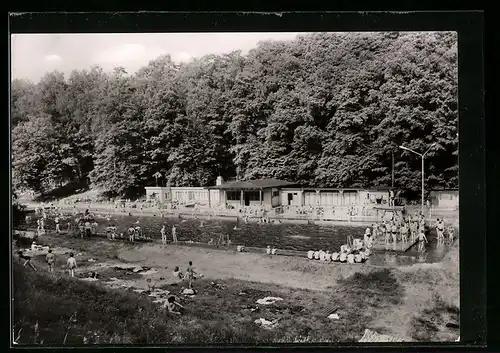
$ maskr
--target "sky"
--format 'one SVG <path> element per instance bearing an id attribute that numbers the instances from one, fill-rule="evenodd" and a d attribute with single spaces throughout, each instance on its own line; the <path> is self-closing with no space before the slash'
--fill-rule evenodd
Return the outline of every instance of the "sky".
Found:
<path id="1" fill-rule="evenodd" d="M 106 71 L 110 71 L 117 66 L 123 66 L 130 74 L 160 55 L 169 54 L 175 62 L 185 62 L 191 59 L 209 54 L 229 53 L 235 50 L 240 50 L 244 53 L 257 46 L 258 41 L 269 40 L 290 40 L 295 38 L 298 33 L 281 32 L 279 33 L 197 33 L 119 34 L 16 34 L 11 36 L 11 79 L 26 79 L 36 82 L 46 73 L 56 70 L 63 72 L 67 77 L 72 70 L 88 69 L 93 65 L 98 65 Z"/>

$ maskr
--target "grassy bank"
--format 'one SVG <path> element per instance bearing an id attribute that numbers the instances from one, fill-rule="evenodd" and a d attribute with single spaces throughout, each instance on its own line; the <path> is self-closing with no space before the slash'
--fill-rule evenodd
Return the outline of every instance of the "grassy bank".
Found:
<path id="1" fill-rule="evenodd" d="M 459 278 L 458 267 L 458 248 L 454 248 L 441 263 L 415 265 L 408 267 L 382 270 L 365 266 L 327 266 L 301 259 L 204 250 L 190 247 L 174 246 L 135 245 L 110 241 L 46 235 L 43 243 L 67 249 L 57 255 L 57 272 L 66 259 L 65 251 L 83 252 L 77 258 L 79 266 L 78 274 L 86 273 L 86 267 L 93 266 L 87 259 L 91 257 L 103 261 L 124 261 L 155 268 L 159 272 L 148 277 L 155 281 L 160 277 L 170 277 L 173 266 L 182 265 L 191 258 L 206 277 L 196 282 L 197 296 L 182 301 L 187 310 L 184 316 L 176 317 L 162 311 L 145 295 L 122 289 L 110 289 L 98 282 L 90 283 L 69 278 L 62 271 L 51 275 L 46 272 L 42 254 L 33 258 L 39 272 L 14 265 L 14 312 L 15 336 L 20 331 L 19 344 L 39 343 L 61 345 L 66 340 L 66 344 L 98 343 L 175 344 L 218 344 L 237 343 L 260 344 L 280 342 L 355 342 L 362 336 L 365 328 L 415 341 L 453 341 L 458 335 L 458 329 L 446 325 L 458 321 Z M 114 277 L 145 283 L 144 275 L 99 271 L 102 280 Z M 268 320 L 279 319 L 277 328 L 271 330 L 262 329 L 253 323 L 260 318 Z M 276 296 L 284 299 L 269 306 L 256 305 L 256 300 L 266 296 Z M 327 319 L 328 308 L 338 307 L 339 320 Z M 166 285 L 162 288 L 176 294 L 180 292 L 180 286 Z M 37 338 L 33 327 L 38 320 Z"/>
<path id="2" fill-rule="evenodd" d="M 328 291 L 298 290 L 252 282 L 233 280 L 218 281 L 219 286 L 212 286 L 210 279 L 196 282 L 198 296 L 183 301 L 186 312 L 181 318 L 162 311 L 146 297 L 126 290 L 112 290 L 96 284 L 79 281 L 60 274 L 50 275 L 41 271 L 35 272 L 16 264 L 14 268 L 15 291 L 14 302 L 15 335 L 20 331 L 19 344 L 41 343 L 58 345 L 63 344 L 102 343 L 133 343 L 137 344 L 190 343 L 216 344 L 221 343 L 319 342 L 352 342 L 360 338 L 364 330 L 379 310 L 390 310 L 391 305 L 398 303 L 402 293 L 402 288 L 391 273 L 386 270 L 368 275 L 356 275 L 343 281 L 339 286 Z M 278 296 L 284 300 L 267 306 L 262 305 L 253 313 L 250 308 L 256 307 L 256 300 L 265 296 Z M 258 327 L 252 322 L 260 317 L 270 320 L 279 319 L 277 329 L 269 330 Z M 328 320 L 326 308 L 337 306 L 340 320 Z M 180 290 L 172 285 L 163 288 L 176 293 Z M 38 334 L 34 327 L 38 321 Z"/>

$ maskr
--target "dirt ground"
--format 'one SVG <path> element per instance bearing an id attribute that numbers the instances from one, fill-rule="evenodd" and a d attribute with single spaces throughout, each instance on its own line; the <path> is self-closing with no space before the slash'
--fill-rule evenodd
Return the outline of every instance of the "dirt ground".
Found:
<path id="1" fill-rule="evenodd" d="M 58 261 L 61 266 L 66 260 L 69 249 L 82 254 L 76 258 L 81 268 L 79 272 L 86 272 L 100 269 L 95 265 L 100 262 L 115 263 L 130 263 L 153 268 L 158 272 L 147 276 L 135 276 L 131 278 L 136 282 L 138 287 L 147 287 L 146 278 L 159 283 L 172 278 L 172 270 L 178 265 L 184 273 L 189 261 L 193 261 L 198 272 L 203 274 L 206 280 L 242 280 L 299 289 L 305 289 L 322 292 L 339 290 L 345 280 L 356 274 L 368 275 L 380 270 L 380 268 L 361 264 L 323 264 L 303 258 L 273 256 L 251 253 L 238 253 L 234 251 L 205 249 L 189 246 L 150 244 L 131 245 L 125 242 L 96 239 L 83 239 L 52 235 L 47 235 L 39 242 L 52 247 L 64 247 L 64 251 L 58 254 Z M 411 266 L 390 269 L 404 290 L 401 301 L 394 304 L 390 310 L 374 310 L 370 328 L 380 333 L 397 336 L 410 341 L 415 340 L 415 322 L 425 310 L 431 307 L 438 297 L 448 305 L 458 307 L 458 249 L 448 255 L 443 263 L 431 264 L 419 264 Z M 440 340 L 454 340 L 457 336 L 455 332 L 447 331 L 434 337 Z M 95 259 L 96 263 L 87 262 L 89 258 Z"/>

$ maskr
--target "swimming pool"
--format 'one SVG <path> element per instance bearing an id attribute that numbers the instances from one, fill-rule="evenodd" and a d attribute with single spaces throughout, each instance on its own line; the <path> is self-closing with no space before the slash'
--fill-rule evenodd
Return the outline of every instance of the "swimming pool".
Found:
<path id="1" fill-rule="evenodd" d="M 114 225 L 119 233 L 125 233 L 130 226 L 140 226 L 144 234 L 154 239 L 161 239 L 160 229 L 165 224 L 167 237 L 171 240 L 171 227 L 175 225 L 178 240 L 207 243 L 212 239 L 216 242 L 220 235 L 229 235 L 233 245 L 243 245 L 249 247 L 259 247 L 263 248 L 270 246 L 278 249 L 304 251 L 312 250 L 339 251 L 341 245 L 347 243 L 347 237 L 362 238 L 366 227 L 362 226 L 331 225 L 327 226 L 308 224 L 265 224 L 253 223 L 245 224 L 242 220 L 238 224 L 238 229 L 233 229 L 237 224 L 236 219 L 212 219 L 206 220 L 167 218 L 143 216 L 111 215 L 107 216 L 95 215 L 99 233 L 106 233 L 105 228 L 110 225 Z M 416 245 L 403 254 L 385 253 L 373 253 L 368 260 L 368 264 L 379 265 L 409 265 L 420 262 L 436 262 L 441 261 L 449 247 L 448 243 L 438 246 L 433 230 L 428 236 L 429 242 L 423 250 L 419 251 Z M 66 230 L 68 222 L 71 222 L 74 230 L 76 225 L 74 215 L 67 215 L 60 220 L 61 230 Z M 55 229 L 54 219 L 50 216 L 46 221 L 46 228 Z M 36 227 L 36 217 L 32 218 L 31 225 Z"/>

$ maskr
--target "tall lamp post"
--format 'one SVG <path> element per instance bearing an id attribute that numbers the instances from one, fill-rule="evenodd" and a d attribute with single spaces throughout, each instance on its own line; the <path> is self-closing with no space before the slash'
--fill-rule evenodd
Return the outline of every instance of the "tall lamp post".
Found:
<path id="1" fill-rule="evenodd" d="M 432 148 L 432 147 L 436 145 L 436 143 L 433 143 L 426 152 L 422 154 L 415 151 L 404 146 L 398 146 L 402 149 L 406 150 L 415 154 L 421 157 L 421 168 L 422 168 L 421 172 L 422 176 L 421 195 L 421 208 L 422 214 L 424 211 L 424 162 L 425 156 Z"/>

